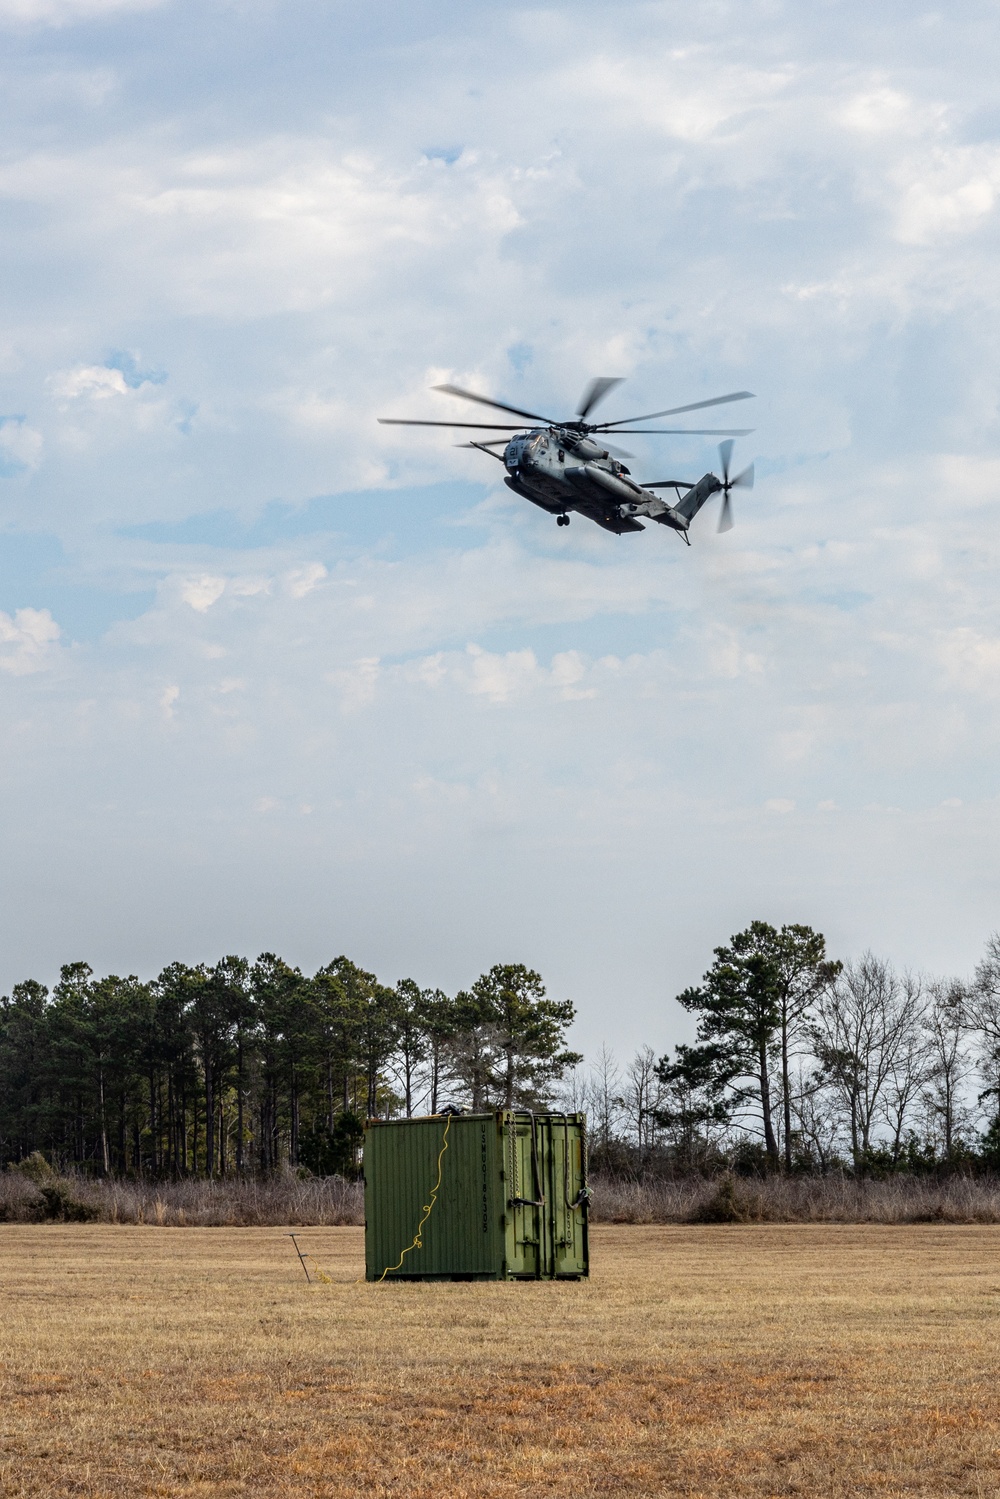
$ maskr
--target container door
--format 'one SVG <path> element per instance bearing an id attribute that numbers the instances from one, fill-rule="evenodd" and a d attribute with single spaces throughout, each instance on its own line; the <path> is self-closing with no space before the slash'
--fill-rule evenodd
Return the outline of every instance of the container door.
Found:
<path id="1" fill-rule="evenodd" d="M 506 1207 L 507 1274 L 519 1277 L 537 1277 L 543 1273 L 545 1227 L 541 1167 L 538 1157 L 536 1132 L 530 1115 L 507 1113 L 503 1115 Z"/>
<path id="2" fill-rule="evenodd" d="M 585 1173 L 583 1123 L 578 1117 L 553 1115 L 538 1121 L 538 1130 L 545 1135 L 546 1187 L 550 1257 L 545 1273 L 554 1276 L 577 1277 L 588 1274 L 587 1218 L 588 1205 L 584 1191 Z"/>

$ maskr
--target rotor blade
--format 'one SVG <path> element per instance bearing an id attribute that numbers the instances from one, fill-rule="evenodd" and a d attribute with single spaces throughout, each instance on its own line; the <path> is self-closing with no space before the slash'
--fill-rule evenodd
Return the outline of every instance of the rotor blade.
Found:
<path id="1" fill-rule="evenodd" d="M 449 384 L 433 386 L 432 389 L 474 402 L 522 416 L 534 421 L 538 421 L 546 425 L 553 425 L 549 418 L 525 411 L 507 404 L 470 392 Z"/>
<path id="2" fill-rule="evenodd" d="M 641 487 L 648 489 L 652 489 L 672 487 L 679 491 L 682 489 L 689 489 L 694 487 L 694 481 L 685 481 L 671 480 L 669 481 L 656 481 L 642 482 Z"/>
<path id="3" fill-rule="evenodd" d="M 493 445 L 483 444 L 472 441 L 465 443 L 453 445 L 458 448 L 475 449 L 481 451 L 503 463 L 504 459 L 502 455 L 493 451 Z"/>
<path id="4" fill-rule="evenodd" d="M 585 420 L 592 409 L 616 386 L 622 382 L 622 377 L 598 377 L 590 381 L 582 395 L 577 410 L 577 415 L 581 420 Z"/>
<path id="5" fill-rule="evenodd" d="M 730 482 L 733 487 L 739 486 L 752 488 L 754 484 L 754 466 L 752 463 Z"/>
<path id="6" fill-rule="evenodd" d="M 673 415 L 754 397 L 754 393 L 747 391 L 741 391 L 710 399 L 633 418 L 622 419 L 618 422 L 611 422 L 602 425 L 610 427 L 619 425 L 630 420 L 647 420 L 665 416 Z"/>
<path id="7" fill-rule="evenodd" d="M 719 444 L 719 451 L 722 470 L 723 484 L 728 487 L 729 483 L 729 468 L 734 444 L 731 438 L 726 441 Z"/>
<path id="8" fill-rule="evenodd" d="M 728 532 L 733 526 L 733 522 L 731 502 L 729 492 L 725 491 L 717 529 L 719 533 Z"/>
<path id="9" fill-rule="evenodd" d="M 494 446 L 506 446 L 509 441 L 508 437 L 503 439 L 491 440 L 485 443 L 480 443 L 473 441 L 465 443 L 455 444 L 456 447 L 467 448 L 471 447 L 482 448 Z M 606 451 L 612 456 L 622 459 L 634 459 L 636 455 L 615 445 L 606 444 Z M 509 429 L 513 430 L 524 430 L 522 429 Z"/>
<path id="10" fill-rule="evenodd" d="M 523 426 L 508 426 L 501 424 L 473 423 L 469 422 L 451 422 L 405 419 L 377 419 L 379 424 L 441 427 L 448 428 L 459 428 L 479 430 L 500 430 L 513 432 L 523 430 Z"/>
<path id="11" fill-rule="evenodd" d="M 597 437 L 624 435 L 702 435 L 725 436 L 742 436 L 749 435 L 756 429 L 637 429 L 621 428 L 612 430 L 610 434 L 599 431 L 594 433 L 595 441 Z"/>

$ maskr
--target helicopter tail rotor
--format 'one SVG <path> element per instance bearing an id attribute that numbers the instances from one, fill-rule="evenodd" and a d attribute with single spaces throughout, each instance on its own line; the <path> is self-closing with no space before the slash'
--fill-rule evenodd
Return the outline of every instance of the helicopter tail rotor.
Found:
<path id="1" fill-rule="evenodd" d="M 722 485 L 723 500 L 717 530 L 721 533 L 732 529 L 734 524 L 731 500 L 731 489 L 738 487 L 752 488 L 754 483 L 754 467 L 752 463 L 745 469 L 731 479 L 729 473 L 734 442 L 729 439 L 719 444 L 719 449 L 722 472 Z"/>

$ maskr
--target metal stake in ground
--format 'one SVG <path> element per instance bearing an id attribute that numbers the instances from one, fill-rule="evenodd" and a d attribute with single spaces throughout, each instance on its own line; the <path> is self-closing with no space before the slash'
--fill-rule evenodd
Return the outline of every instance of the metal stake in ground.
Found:
<path id="1" fill-rule="evenodd" d="M 304 1272 L 307 1283 L 311 1283 L 311 1280 L 306 1262 L 297 1243 L 296 1235 L 291 1232 L 288 1236 L 292 1241 Z"/>

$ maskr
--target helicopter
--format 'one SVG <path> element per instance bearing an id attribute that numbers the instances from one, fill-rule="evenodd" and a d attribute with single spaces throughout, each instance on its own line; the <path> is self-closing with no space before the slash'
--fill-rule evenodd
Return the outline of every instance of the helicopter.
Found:
<path id="1" fill-rule="evenodd" d="M 690 546 L 689 525 L 708 499 L 721 492 L 723 499 L 717 530 L 726 531 L 732 528 L 731 490 L 738 487 L 753 487 L 754 464 L 730 478 L 733 438 L 748 435 L 754 429 L 649 429 L 634 427 L 630 423 L 662 418 L 752 398 L 753 392 L 741 391 L 641 416 L 602 423 L 587 421 L 596 406 L 623 380 L 617 377 L 598 377 L 587 383 L 573 420 L 556 421 L 450 384 L 435 385 L 434 390 L 526 419 L 533 426 L 393 418 L 379 418 L 380 424 L 455 428 L 513 433 L 512 437 L 467 441 L 456 446 L 477 449 L 502 462 L 506 470 L 504 482 L 513 491 L 556 517 L 557 526 L 569 526 L 572 511 L 617 534 L 645 530 L 640 517 L 673 529 Z M 638 483 L 621 460 L 632 455 L 602 443 L 606 435 L 621 434 L 716 435 L 726 438 L 719 446 L 722 479 L 709 472 L 695 482 L 670 478 Z M 672 505 L 654 491 L 674 489 L 677 501 Z"/>

